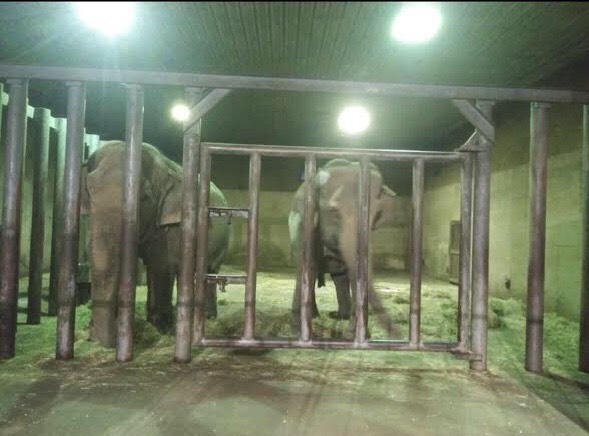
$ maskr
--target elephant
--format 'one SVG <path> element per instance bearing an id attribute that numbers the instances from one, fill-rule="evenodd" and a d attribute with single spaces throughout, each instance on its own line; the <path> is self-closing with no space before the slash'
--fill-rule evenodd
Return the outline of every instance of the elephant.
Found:
<path id="1" fill-rule="evenodd" d="M 319 287 L 323 287 L 325 283 L 324 274 L 329 273 L 335 285 L 338 305 L 338 312 L 330 312 L 329 316 L 336 319 L 352 319 L 352 325 L 355 321 L 355 302 L 357 270 L 357 256 L 356 252 L 359 208 L 358 199 L 360 164 L 343 159 L 333 159 L 317 170 L 315 182 L 316 192 L 314 224 L 314 243 L 312 267 L 311 296 L 313 318 L 319 314 L 315 299 L 315 278 Z M 370 201 L 369 220 L 371 232 L 393 221 L 394 201 L 396 193 L 384 184 L 381 173 L 375 165 L 371 164 L 370 171 Z M 305 187 L 303 182 L 294 195 L 288 220 L 291 252 L 298 262 L 302 245 L 302 238 L 304 215 L 304 193 Z M 383 314 L 382 304 L 374 292 L 372 277 L 372 256 L 369 252 L 368 290 L 368 298 L 371 305 Z M 293 298 L 293 320 L 296 326 L 300 319 L 300 284 L 298 278 Z M 392 329 L 387 319 L 388 330 Z"/>
<path id="2" fill-rule="evenodd" d="M 82 170 L 82 189 L 81 212 L 90 216 L 90 231 L 91 299 L 92 303 L 90 337 L 107 347 L 115 347 L 122 210 L 124 161 L 126 142 L 114 140 L 105 142 L 89 157 Z M 146 269 L 148 293 L 146 309 L 148 321 L 161 331 L 172 326 L 173 316 L 172 294 L 174 282 L 179 272 L 182 198 L 182 167 L 167 158 L 152 145 L 143 142 L 141 156 L 141 179 L 139 193 L 138 254 Z M 209 222 L 208 259 L 207 272 L 213 274 L 218 273 L 228 247 L 230 230 L 229 217 L 212 217 Z M 216 284 L 209 283 L 206 292 L 205 312 L 208 318 L 216 316 Z M 210 206 L 226 207 L 227 203 L 223 194 L 211 181 L 210 186 Z"/>

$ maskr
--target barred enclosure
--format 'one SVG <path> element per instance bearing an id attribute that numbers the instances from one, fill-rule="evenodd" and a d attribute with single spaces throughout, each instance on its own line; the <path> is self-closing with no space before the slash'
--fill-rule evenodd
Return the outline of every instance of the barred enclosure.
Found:
<path id="1" fill-rule="evenodd" d="M 56 185 L 56 211 L 52 228 L 59 241 L 52 256 L 51 282 L 56 293 L 57 331 L 56 359 L 72 359 L 80 228 L 80 176 L 85 136 L 85 82 L 115 82 L 127 85 L 127 123 L 120 268 L 118 324 L 116 359 L 123 362 L 133 359 L 133 328 L 137 266 L 137 228 L 143 121 L 143 85 L 171 85 L 185 87 L 192 114 L 184 127 L 181 263 L 178 283 L 175 361 L 189 362 L 193 345 L 257 348 L 322 348 L 450 352 L 469 361 L 473 370 L 487 369 L 487 338 L 490 178 L 490 154 L 496 136 L 491 112 L 496 101 L 530 101 L 530 158 L 531 208 L 527 319 L 526 368 L 532 371 L 542 371 L 544 267 L 548 138 L 548 109 L 550 103 L 584 103 L 584 246 L 587 254 L 589 238 L 587 230 L 589 167 L 589 93 L 554 90 L 396 84 L 167 73 L 0 65 L 0 76 L 8 79 L 9 97 L 7 120 L 0 270 L 0 358 L 13 358 L 15 347 L 23 149 L 26 139 L 28 80 L 66 81 L 68 92 L 67 123 L 54 121 L 65 144 L 63 184 Z M 454 152 L 318 148 L 269 145 L 224 144 L 201 142 L 201 118 L 235 89 L 281 90 L 449 99 L 475 128 L 475 133 Z M 361 162 L 358 220 L 358 262 L 354 341 L 314 340 L 311 321 L 312 264 L 314 185 L 317 158 L 348 157 Z M 305 189 L 304 242 L 298 275 L 301 287 L 299 336 L 296 340 L 255 336 L 256 264 L 261 156 L 305 158 Z M 411 243 L 409 341 L 371 340 L 366 338 L 369 228 L 369 163 L 380 160 L 406 161 L 413 164 Z M 455 162 L 461 166 L 461 201 L 458 273 L 459 295 L 458 336 L 454 342 L 432 343 L 421 341 L 420 327 L 421 261 L 423 217 L 424 166 L 433 162 Z M 237 215 L 248 219 L 247 271 L 245 276 L 206 275 L 207 223 L 211 215 Z M 211 338 L 204 336 L 204 297 L 207 282 L 245 283 L 245 320 L 242 338 Z M 249 155 L 249 208 L 210 208 L 208 202 L 211 157 L 218 154 Z M 581 335 L 581 368 L 589 372 L 589 333 L 586 327 L 589 322 L 589 258 L 584 256 L 584 298 Z M 32 261 L 29 294 L 31 322 L 39 322 L 40 267 Z M 39 169 L 44 165 L 45 153 L 39 154 Z M 36 212 L 37 221 L 44 219 L 42 210 Z M 42 129 L 50 129 L 49 116 Z M 206 96 L 203 88 L 213 88 Z"/>

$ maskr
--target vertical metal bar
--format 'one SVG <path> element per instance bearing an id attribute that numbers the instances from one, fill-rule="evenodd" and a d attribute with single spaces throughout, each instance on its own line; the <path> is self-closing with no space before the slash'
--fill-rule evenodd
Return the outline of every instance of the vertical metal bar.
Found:
<path id="1" fill-rule="evenodd" d="M 27 324 L 39 324 L 41 320 L 41 303 L 45 232 L 45 206 L 48 165 L 50 122 L 51 113 L 49 109 L 36 107 L 34 116 L 36 123 L 36 129 L 35 142 L 33 146 L 35 151 L 33 161 L 33 175 L 32 210 L 29 271 L 27 317 Z"/>
<path id="2" fill-rule="evenodd" d="M 488 287 L 489 255 L 489 239 L 490 195 L 491 172 L 490 149 L 492 145 L 481 137 L 480 144 L 485 150 L 476 153 L 475 160 L 476 173 L 474 180 L 473 234 L 472 253 L 472 285 L 471 322 L 471 348 L 472 352 L 481 356 L 480 360 L 470 362 L 470 369 L 481 371 L 486 370 L 487 366 Z M 477 106 L 490 121 L 491 121 L 493 102 L 477 102 Z"/>
<path id="3" fill-rule="evenodd" d="M 77 260 L 78 256 L 79 234 L 81 169 L 84 135 L 85 109 L 85 85 L 79 82 L 68 82 L 68 86 L 66 154 L 65 159 L 63 206 L 64 211 L 63 220 L 63 228 L 59 235 L 62 237 L 60 266 L 57 289 L 58 310 L 57 319 L 57 340 L 56 359 L 65 360 L 73 358 L 73 347 L 75 323 L 75 299 Z"/>
<path id="4" fill-rule="evenodd" d="M 530 107 L 531 114 L 530 121 L 530 240 L 528 274 L 528 287 L 526 319 L 526 358 L 525 367 L 528 371 L 537 372 L 542 372 L 543 364 L 543 336 L 544 302 L 545 255 L 546 225 L 547 158 L 548 154 L 548 111 L 549 105 L 545 104 L 532 103 Z"/>
<path id="5" fill-rule="evenodd" d="M 53 196 L 53 216 L 51 245 L 50 276 L 48 306 L 48 316 L 57 316 L 57 291 L 61 257 L 61 247 L 64 213 L 63 209 L 64 199 L 64 181 L 65 155 L 67 131 L 67 119 L 59 117 L 56 121 L 58 138 L 56 148 L 55 174 Z"/>
<path id="6" fill-rule="evenodd" d="M 194 297 L 195 289 L 194 282 L 196 243 L 196 233 L 198 198 L 198 173 L 201 133 L 201 119 L 193 127 L 184 133 L 182 199 L 181 232 L 181 257 L 180 270 L 178 278 L 176 334 L 175 351 L 175 362 L 189 362 L 191 358 L 192 326 L 194 314 Z M 185 92 L 185 99 L 191 108 L 202 98 L 202 90 L 197 88 L 187 88 Z"/>
<path id="7" fill-rule="evenodd" d="M 142 87 L 137 85 L 128 85 L 126 116 L 126 148 L 123 187 L 123 198 L 121 236 L 121 248 L 120 271 L 118 291 L 118 327 L 116 360 L 120 362 L 130 361 L 133 357 L 133 330 L 137 274 L 138 250 L 139 191 L 141 184 L 141 159 L 142 153 L 144 98 Z"/>
<path id="8" fill-rule="evenodd" d="M 28 84 L 27 80 L 9 80 L 9 97 L 6 140 L 4 160 L 5 164 L 4 173 L 4 200 L 2 214 L 3 229 L 1 233 L 0 250 L 0 359 L 7 359 L 15 356 L 15 341 L 17 321 L 17 310 L 19 275 L 20 235 L 20 221 L 23 168 L 23 159 L 26 140 L 27 106 Z"/>
<path id="9" fill-rule="evenodd" d="M 245 297 L 245 319 L 243 339 L 248 340 L 254 340 L 255 331 L 256 284 L 257 266 L 258 230 L 259 194 L 260 188 L 261 166 L 261 157 L 258 152 L 254 152 L 250 157 L 249 188 L 249 203 L 247 255 L 247 273 Z"/>
<path id="10" fill-rule="evenodd" d="M 581 298 L 580 329 L 579 354 L 579 370 L 585 372 L 589 373 L 589 105 L 583 105 L 582 150 L 582 194 L 583 214 L 582 218 L 583 226 L 583 248 Z"/>
<path id="11" fill-rule="evenodd" d="M 472 204 L 473 164 L 470 152 L 465 152 L 461 168 L 461 204 L 460 229 L 459 281 L 458 316 L 458 340 L 460 349 L 465 351 L 469 344 L 470 312 L 471 272 L 471 240 L 472 218 Z"/>
<path id="12" fill-rule="evenodd" d="M 422 245 L 423 223 L 423 203 L 424 181 L 424 161 L 419 159 L 414 162 L 413 168 L 412 203 L 412 238 L 410 274 L 410 313 L 409 324 L 410 328 L 409 335 L 410 343 L 415 346 L 420 344 L 421 298 L 422 268 Z"/>
<path id="13" fill-rule="evenodd" d="M 313 295 L 312 290 L 314 277 L 313 268 L 314 229 L 315 197 L 316 159 L 314 155 L 308 155 L 305 160 L 305 169 L 304 208 L 303 235 L 303 244 L 301 268 L 299 270 L 301 287 L 300 340 L 306 342 L 311 340 L 312 336 Z"/>
<path id="14" fill-rule="evenodd" d="M 207 272 L 208 242 L 209 212 L 209 202 L 211 158 L 207 148 L 201 148 L 200 169 L 200 176 L 198 206 L 197 240 L 196 263 L 196 289 L 194 319 L 193 344 L 199 344 L 204 337 L 205 331 L 204 318 L 205 298 L 207 282 L 206 277 Z"/>
<path id="15" fill-rule="evenodd" d="M 356 291 L 355 314 L 355 343 L 366 343 L 368 324 L 368 306 L 369 262 L 370 202 L 370 163 L 368 157 L 362 156 L 360 160 L 359 186 L 358 193 L 359 199 L 357 239 L 357 274 Z"/>

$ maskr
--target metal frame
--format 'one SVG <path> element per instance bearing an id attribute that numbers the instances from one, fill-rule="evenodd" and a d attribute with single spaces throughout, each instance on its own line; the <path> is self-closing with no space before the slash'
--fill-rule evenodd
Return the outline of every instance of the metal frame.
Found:
<path id="1" fill-rule="evenodd" d="M 471 369 L 486 370 L 487 334 L 489 217 L 490 199 L 490 151 L 496 136 L 491 114 L 494 101 L 525 101 L 535 103 L 589 103 L 589 93 L 564 90 L 402 84 L 170 73 L 139 71 L 0 65 L 0 76 L 10 80 L 14 103 L 9 105 L 7 160 L 14 169 L 22 159 L 23 123 L 26 119 L 26 81 L 35 79 L 77 82 L 70 86 L 63 224 L 54 224 L 62 241 L 57 251 L 59 258 L 59 280 L 58 359 L 73 357 L 73 277 L 78 227 L 80 146 L 83 139 L 84 107 L 83 82 L 115 82 L 139 85 L 173 85 L 187 87 L 188 100 L 192 102 L 191 116 L 185 127 L 182 227 L 182 252 L 175 359 L 182 362 L 190 360 L 191 343 L 209 346 L 383 349 L 450 351 L 471 360 Z M 311 226 L 313 210 L 313 175 L 316 170 L 316 158 L 357 157 L 361 161 L 360 194 L 369 188 L 368 165 L 370 160 L 414 161 L 410 341 L 366 341 L 366 294 L 368 239 L 368 196 L 361 196 L 359 212 L 359 258 L 356 335 L 353 342 L 312 340 L 309 300 L 313 286 L 311 282 Z M 474 134 L 455 152 L 430 152 L 289 147 L 258 145 L 200 143 L 200 119 L 233 89 L 253 89 L 449 99 L 475 128 Z M 305 206 L 305 240 L 301 272 L 301 337 L 297 340 L 255 338 L 255 258 L 257 235 L 257 215 L 261 156 L 304 157 L 307 176 Z M 461 239 L 458 332 L 457 343 L 421 343 L 419 332 L 420 272 L 424 166 L 426 162 L 458 162 L 461 166 Z M 531 227 L 529 299 L 533 317 L 528 319 L 527 364 L 527 369 L 541 371 L 541 330 L 534 326 L 543 315 L 543 248 L 544 244 L 546 136 L 545 117 L 540 116 L 534 128 L 531 146 L 533 167 L 540 170 L 532 172 Z M 20 210 L 19 170 L 6 173 L 5 190 L 2 272 L 0 283 L 0 357 L 11 357 L 14 353 L 14 330 L 10 325 L 15 319 L 15 251 L 20 231 L 15 212 Z M 209 215 L 248 216 L 249 226 L 247 276 L 206 275 L 206 254 L 202 248 L 207 246 Z M 243 339 L 214 339 L 205 337 L 203 309 L 206 282 L 246 282 L 246 312 Z M 211 155 L 220 153 L 250 155 L 250 204 L 248 209 L 208 208 Z M 122 301 L 130 310 L 119 331 L 128 333 L 133 317 L 134 292 L 133 267 L 129 267 L 120 279 L 124 289 Z M 135 154 L 130 146 L 127 156 L 125 180 L 130 199 L 141 169 L 132 165 Z M 140 137 L 138 116 L 129 116 L 127 128 L 129 141 L 135 144 Z M 136 225 L 129 215 L 136 214 L 136 204 L 131 200 L 124 217 L 130 242 Z M 132 356 L 132 345 L 128 341 L 120 346 L 116 358 L 128 361 Z M 582 331 L 581 364 L 587 369 L 588 334 Z M 589 319 L 587 272 L 584 280 L 583 319 Z M 131 242 L 121 256 L 128 261 L 137 257 Z M 584 157 L 587 153 L 587 109 L 585 105 Z M 194 191 L 197 172 L 201 172 L 198 199 Z M 199 88 L 216 88 L 200 100 Z M 584 255 L 584 272 L 589 271 L 589 255 Z M 584 194 L 587 198 L 587 181 L 585 176 Z M 196 282 L 189 278 L 196 269 Z M 199 249 L 194 259 L 194 242 Z"/>

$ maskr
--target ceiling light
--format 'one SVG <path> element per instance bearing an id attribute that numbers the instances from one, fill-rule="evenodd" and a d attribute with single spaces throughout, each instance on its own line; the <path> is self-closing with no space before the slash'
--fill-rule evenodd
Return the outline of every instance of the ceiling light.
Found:
<path id="1" fill-rule="evenodd" d="M 190 113 L 189 107 L 183 104 L 177 104 L 172 107 L 171 111 L 171 115 L 174 120 L 179 122 L 183 122 L 189 119 Z"/>
<path id="2" fill-rule="evenodd" d="M 133 2 L 73 2 L 80 18 L 86 25 L 101 32 L 107 36 L 112 37 L 126 33 L 132 25 L 135 6 Z"/>
<path id="3" fill-rule="evenodd" d="M 411 2 L 403 5 L 393 21 L 391 29 L 392 36 L 399 42 L 410 44 L 415 44 L 424 43 L 432 39 L 439 31 L 442 22 L 441 9 L 439 3 L 419 2 Z"/>
<path id="4" fill-rule="evenodd" d="M 364 132 L 370 124 L 370 116 L 367 110 L 359 106 L 351 106 L 345 108 L 340 114 L 338 118 L 338 127 L 344 134 L 353 135 Z"/>

